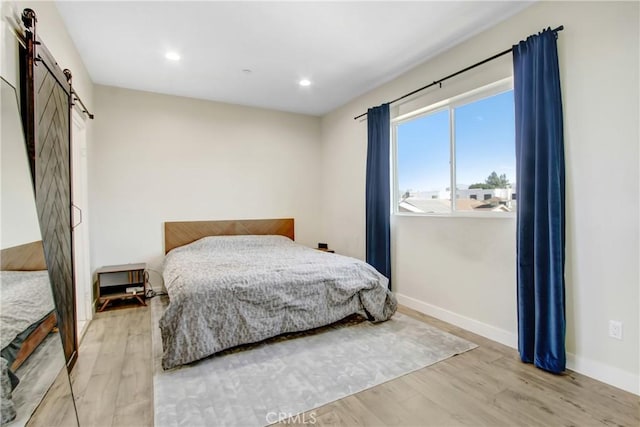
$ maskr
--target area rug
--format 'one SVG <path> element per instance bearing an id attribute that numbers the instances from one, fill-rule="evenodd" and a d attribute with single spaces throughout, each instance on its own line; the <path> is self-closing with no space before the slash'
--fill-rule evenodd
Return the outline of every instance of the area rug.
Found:
<path id="1" fill-rule="evenodd" d="M 198 362 L 173 370 L 163 371 L 161 365 L 162 347 L 158 324 L 158 320 L 167 301 L 154 298 L 152 305 L 154 368 L 154 426 L 263 426 L 272 423 L 285 414 L 291 416 L 314 409 L 331 402 L 380 384 L 477 347 L 472 343 L 397 312 L 391 320 L 376 324 L 354 317 L 330 326 L 303 333 L 280 337 L 218 354 Z"/>

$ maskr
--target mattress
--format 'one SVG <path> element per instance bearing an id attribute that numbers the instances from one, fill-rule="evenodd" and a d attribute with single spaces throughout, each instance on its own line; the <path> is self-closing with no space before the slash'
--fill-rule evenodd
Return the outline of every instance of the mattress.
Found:
<path id="1" fill-rule="evenodd" d="M 49 280 L 48 271 L 0 271 L 0 346 L 2 356 L 11 364 L 23 342 L 29 335 L 54 309 L 54 304 Z"/>
<path id="2" fill-rule="evenodd" d="M 237 345 L 257 342 L 285 333 L 307 330 L 333 323 L 355 313 L 365 314 L 372 321 L 385 321 L 395 313 L 397 302 L 388 288 L 388 280 L 371 266 L 354 258 L 319 251 L 297 244 L 284 236 L 218 236 L 208 237 L 170 251 L 164 261 L 163 274 L 170 301 L 159 322 L 163 344 L 162 368 L 167 369 L 192 362 Z"/>
<path id="3" fill-rule="evenodd" d="M 19 380 L 9 368 L 13 363 L 23 343 L 29 336 L 54 309 L 54 304 L 49 280 L 48 271 L 0 271 L 0 379 L 1 387 L 0 404 L 2 408 L 2 425 L 14 419 L 16 415 L 16 410 L 12 397 L 12 391 L 17 385 Z"/>

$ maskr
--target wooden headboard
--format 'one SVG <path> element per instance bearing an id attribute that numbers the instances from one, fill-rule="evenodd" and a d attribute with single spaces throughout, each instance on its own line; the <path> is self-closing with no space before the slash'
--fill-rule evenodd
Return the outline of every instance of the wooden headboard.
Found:
<path id="1" fill-rule="evenodd" d="M 240 235 L 282 235 L 294 240 L 294 218 L 278 219 L 240 220 L 206 221 L 164 222 L 165 248 L 165 254 L 177 247 L 190 243 L 207 236 Z"/>
<path id="2" fill-rule="evenodd" d="M 46 270 L 47 267 L 44 255 L 43 245 L 42 241 L 35 241 L 33 242 L 4 249 L 0 251 L 0 270 L 4 271 L 8 270 L 23 271 L 29 271 Z"/>

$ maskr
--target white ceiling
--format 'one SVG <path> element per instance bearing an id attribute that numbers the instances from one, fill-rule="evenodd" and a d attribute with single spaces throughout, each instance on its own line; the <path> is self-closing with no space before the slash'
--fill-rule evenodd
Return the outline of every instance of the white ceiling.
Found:
<path id="1" fill-rule="evenodd" d="M 529 6 L 531 2 L 496 1 L 352 2 L 210 2 L 156 1 L 128 2 L 57 1 L 57 6 L 94 82 L 98 84 L 316 115 L 322 115 L 391 79 L 418 64 Z M 168 49 L 181 54 L 181 61 L 173 62 L 163 57 Z M 302 77 L 312 81 L 310 87 L 300 87 L 297 83 Z M 497 52 L 506 46 L 496 46 Z"/>

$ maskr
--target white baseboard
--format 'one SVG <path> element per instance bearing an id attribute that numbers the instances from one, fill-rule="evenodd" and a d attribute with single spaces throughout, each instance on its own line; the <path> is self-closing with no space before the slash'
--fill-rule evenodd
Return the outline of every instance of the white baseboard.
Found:
<path id="1" fill-rule="evenodd" d="M 517 334 L 495 327 L 479 321 L 456 313 L 433 305 L 399 293 L 395 293 L 399 303 L 410 308 L 452 324 L 477 334 L 513 348 L 517 348 Z"/>
<path id="2" fill-rule="evenodd" d="M 517 349 L 518 342 L 516 334 L 442 308 L 399 293 L 395 293 L 399 303 L 410 308 L 452 324 L 512 348 Z M 571 353 L 567 353 L 567 368 L 610 385 L 640 396 L 640 376 L 605 364 L 581 357 Z"/>
<path id="3" fill-rule="evenodd" d="M 606 364 L 581 357 L 571 353 L 567 353 L 567 368 L 605 383 L 640 396 L 640 376 L 634 374 Z"/>

